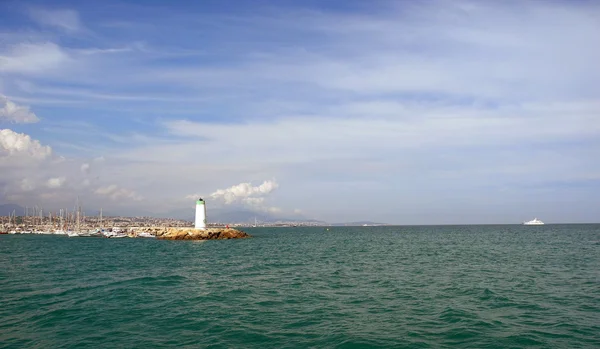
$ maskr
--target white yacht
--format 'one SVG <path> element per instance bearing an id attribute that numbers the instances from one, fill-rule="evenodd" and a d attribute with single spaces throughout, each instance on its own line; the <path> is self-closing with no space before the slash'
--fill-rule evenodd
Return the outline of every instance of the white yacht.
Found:
<path id="1" fill-rule="evenodd" d="M 544 225 L 544 223 L 540 220 L 539 220 L 536 218 L 532 219 L 534 220 L 524 222 L 523 224 L 526 225 Z"/>

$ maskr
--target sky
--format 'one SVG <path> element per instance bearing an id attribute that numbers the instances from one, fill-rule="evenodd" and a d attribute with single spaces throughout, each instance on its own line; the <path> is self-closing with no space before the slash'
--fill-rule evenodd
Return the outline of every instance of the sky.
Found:
<path id="1" fill-rule="evenodd" d="M 125 215 L 193 210 L 196 197 L 205 197 L 210 208 L 248 209 L 288 217 L 303 217 L 333 222 L 368 220 L 395 224 L 517 223 L 537 217 L 547 222 L 600 222 L 600 3 L 592 1 L 272 1 L 7 1 L 0 2 L 0 202 L 53 209 L 74 207 L 77 198 L 90 210 L 99 208 Z"/>

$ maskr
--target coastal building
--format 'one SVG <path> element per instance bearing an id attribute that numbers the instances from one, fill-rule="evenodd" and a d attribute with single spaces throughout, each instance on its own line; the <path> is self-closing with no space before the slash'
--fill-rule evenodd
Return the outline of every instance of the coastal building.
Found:
<path id="1" fill-rule="evenodd" d="M 206 206 L 204 200 L 200 197 L 196 202 L 195 226 L 195 229 L 205 230 L 206 228 Z"/>

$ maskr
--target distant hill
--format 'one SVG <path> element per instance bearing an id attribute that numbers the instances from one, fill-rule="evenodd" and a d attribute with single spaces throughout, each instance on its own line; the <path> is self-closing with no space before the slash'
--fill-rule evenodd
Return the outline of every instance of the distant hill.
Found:
<path id="1" fill-rule="evenodd" d="M 216 223 L 220 222 L 225 223 L 254 224 L 255 220 L 259 223 L 291 222 L 318 222 L 318 221 L 305 218 L 305 217 L 297 215 L 291 217 L 287 217 L 263 212 L 258 212 L 240 209 L 236 210 L 218 209 L 214 209 L 207 212 L 209 221 Z"/>
<path id="2" fill-rule="evenodd" d="M 1 205 L 0 206 L 0 216 L 7 216 L 13 213 L 13 210 L 17 216 L 23 216 L 24 214 L 24 208 L 18 205 L 14 204 L 3 204 Z"/>
<path id="3" fill-rule="evenodd" d="M 254 224 L 255 220 L 259 223 L 292 222 L 314 222 L 325 223 L 316 220 L 308 219 L 305 217 L 299 215 L 287 216 L 282 216 L 265 212 L 258 212 L 246 209 L 216 208 L 209 208 L 207 211 L 207 220 L 211 223 L 221 223 Z M 194 221 L 194 211 L 188 209 L 186 210 L 175 210 L 156 215 L 153 216 L 159 217 L 182 219 L 190 221 Z"/>

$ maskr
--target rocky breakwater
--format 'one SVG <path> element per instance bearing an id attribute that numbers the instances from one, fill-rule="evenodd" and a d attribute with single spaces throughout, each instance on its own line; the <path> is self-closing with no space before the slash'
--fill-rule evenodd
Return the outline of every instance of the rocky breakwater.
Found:
<path id="1" fill-rule="evenodd" d="M 161 227 L 146 227 L 136 229 L 132 232 L 135 236 L 141 232 L 145 232 L 154 235 L 159 239 L 170 240 L 206 240 L 229 239 L 248 238 L 250 235 L 240 230 L 228 228 L 208 228 L 205 230 L 199 230 L 192 228 L 168 227 L 169 228 Z"/>

